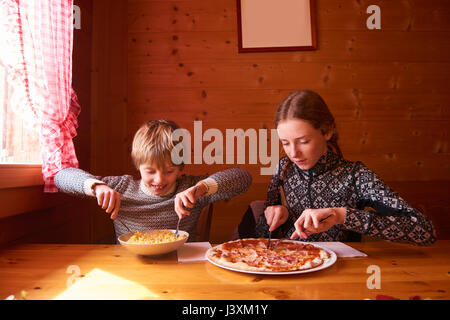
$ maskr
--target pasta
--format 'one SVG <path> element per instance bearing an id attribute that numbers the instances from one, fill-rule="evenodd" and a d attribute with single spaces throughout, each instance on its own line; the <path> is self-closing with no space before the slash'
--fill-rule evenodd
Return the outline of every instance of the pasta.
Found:
<path id="1" fill-rule="evenodd" d="M 139 232 L 134 233 L 127 242 L 129 243 L 144 244 L 155 244 L 171 242 L 186 238 L 186 235 L 179 235 L 176 239 L 173 232 L 169 230 L 155 230 L 147 233 L 137 231 Z"/>

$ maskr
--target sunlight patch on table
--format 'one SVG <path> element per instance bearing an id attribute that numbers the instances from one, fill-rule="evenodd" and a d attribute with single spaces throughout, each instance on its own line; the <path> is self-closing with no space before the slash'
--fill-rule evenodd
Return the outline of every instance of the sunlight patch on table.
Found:
<path id="1" fill-rule="evenodd" d="M 56 300 L 76 300 L 80 299 L 87 300 L 101 300 L 146 299 L 158 299 L 160 296 L 149 290 L 144 286 L 132 281 L 120 277 L 100 269 L 94 269 L 81 279 L 77 281 L 66 290 L 54 298 Z"/>

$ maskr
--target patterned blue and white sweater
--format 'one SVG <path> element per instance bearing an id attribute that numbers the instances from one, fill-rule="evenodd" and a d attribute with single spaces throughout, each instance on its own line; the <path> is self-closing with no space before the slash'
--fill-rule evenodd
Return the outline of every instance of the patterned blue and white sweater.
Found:
<path id="1" fill-rule="evenodd" d="M 430 245 L 436 241 L 435 230 L 430 220 L 417 210 L 412 207 L 361 162 L 353 162 L 345 160 L 330 150 L 321 157 L 314 167 L 308 170 L 301 170 L 286 157 L 281 158 L 268 188 L 266 206 L 281 205 L 279 186 L 283 186 L 288 206 L 289 216 L 288 220 L 279 228 L 283 237 L 289 237 L 295 230 L 294 224 L 305 209 L 343 207 L 347 209 L 345 220 L 343 224 L 335 225 L 325 232 L 310 235 L 305 241 L 349 241 L 352 234 L 357 233 L 392 241 L 409 243 L 419 245 Z M 264 214 L 262 214 L 256 224 L 256 236 L 268 237 L 268 227 Z"/>

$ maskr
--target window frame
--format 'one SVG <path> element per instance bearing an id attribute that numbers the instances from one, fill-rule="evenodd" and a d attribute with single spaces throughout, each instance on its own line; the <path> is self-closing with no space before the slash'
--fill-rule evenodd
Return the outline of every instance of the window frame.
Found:
<path id="1" fill-rule="evenodd" d="M 42 165 L 38 164 L 12 163 L 2 163 L 0 166 L 0 189 L 14 188 L 21 187 L 39 186 L 44 184 L 42 173 Z"/>

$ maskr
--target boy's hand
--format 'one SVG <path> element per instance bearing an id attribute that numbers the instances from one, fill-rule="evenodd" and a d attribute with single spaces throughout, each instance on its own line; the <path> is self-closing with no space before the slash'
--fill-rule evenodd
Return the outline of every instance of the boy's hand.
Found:
<path id="1" fill-rule="evenodd" d="M 106 210 L 106 213 L 111 213 L 111 219 L 115 219 L 117 216 L 120 207 L 121 195 L 117 192 L 106 185 L 101 184 L 93 186 L 93 190 L 95 195 L 99 206 Z"/>
<path id="2" fill-rule="evenodd" d="M 189 215 L 190 213 L 187 209 L 193 208 L 198 198 L 203 195 L 208 191 L 206 187 L 203 183 L 199 183 L 194 186 L 185 190 L 185 191 L 178 193 L 175 198 L 175 210 L 179 218 L 182 219 L 185 215 Z"/>
<path id="3" fill-rule="evenodd" d="M 287 208 L 281 205 L 278 205 L 274 206 L 268 206 L 264 212 L 267 224 L 269 225 L 269 231 L 271 232 L 278 228 L 281 225 L 285 223 L 288 218 L 289 214 Z"/>

